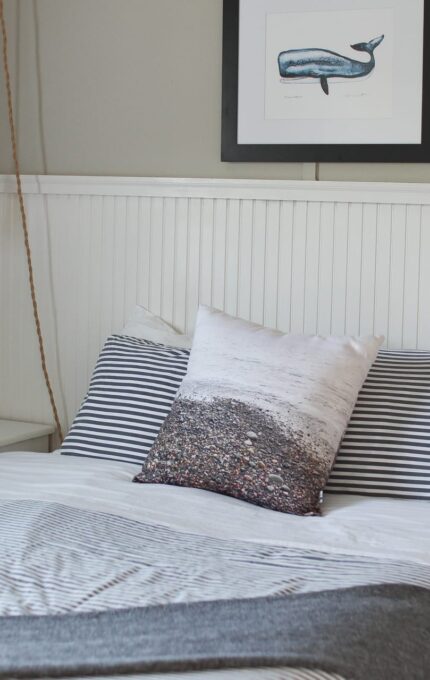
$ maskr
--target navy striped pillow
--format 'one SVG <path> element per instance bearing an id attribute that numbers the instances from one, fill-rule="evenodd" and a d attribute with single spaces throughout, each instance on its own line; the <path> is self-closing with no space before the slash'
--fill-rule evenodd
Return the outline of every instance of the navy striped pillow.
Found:
<path id="1" fill-rule="evenodd" d="M 360 393 L 341 445 L 337 458 L 325 491 L 340 493 L 430 500 L 430 352 L 380 350 Z"/>
<path id="2" fill-rule="evenodd" d="M 140 464 L 144 461 L 158 434 L 159 430 L 170 410 L 178 389 L 187 370 L 190 350 L 164 346 L 149 341 L 124 336 L 114 335 L 108 338 L 96 364 L 87 395 L 61 448 L 61 454 L 101 458 Z"/>

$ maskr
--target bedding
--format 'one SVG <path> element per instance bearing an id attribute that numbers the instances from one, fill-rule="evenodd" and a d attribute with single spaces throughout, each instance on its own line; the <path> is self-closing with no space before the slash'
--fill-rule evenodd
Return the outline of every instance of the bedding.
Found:
<path id="1" fill-rule="evenodd" d="M 3 546 L 0 555 L 0 613 L 4 616 L 85 613 L 161 604 L 283 596 L 383 584 L 399 584 L 430 589 L 430 504 L 421 501 L 337 495 L 329 495 L 322 505 L 322 516 L 302 517 L 275 512 L 203 490 L 157 485 L 131 485 L 131 477 L 140 468 L 126 463 L 49 454 L 3 453 L 0 457 L 0 534 Z M 236 678 L 340 680 L 342 674 L 291 666 L 256 670 L 200 671 L 197 677 Z M 175 673 L 170 679 L 194 677 L 189 674 Z"/>
<path id="2" fill-rule="evenodd" d="M 360 392 L 341 444 L 335 463 L 324 491 L 334 493 L 370 495 L 430 500 L 430 428 L 426 424 L 430 414 L 430 352 L 407 350 L 380 350 Z M 137 305 L 121 333 L 176 347 L 191 347 L 191 338 L 179 333 L 170 325 L 142 306 Z"/>
<path id="3" fill-rule="evenodd" d="M 173 327 L 141 305 L 137 305 L 119 334 L 147 340 L 160 344 L 188 349 L 191 347 L 192 339 L 188 336 L 177 332 Z"/>
<path id="4" fill-rule="evenodd" d="M 98 675 L 102 672 L 159 672 L 244 668 L 248 669 L 286 665 L 299 665 L 311 669 L 340 670 L 343 676 L 360 680 L 400 680 L 423 677 L 423 670 L 430 667 L 430 589 L 400 585 L 377 585 L 286 596 L 184 603 L 64 616 L 20 617 L 3 618 L 0 640 L 0 678 L 16 677 L 43 678 L 61 675 Z"/>
<path id="5" fill-rule="evenodd" d="M 158 483 L 201 488 L 228 495 L 274 510 L 302 515 L 318 512 L 321 493 L 327 481 L 335 456 L 358 394 L 382 339 L 374 337 L 364 338 L 286 335 L 203 306 L 199 308 L 187 373 L 171 410 L 135 482 Z"/>
<path id="6" fill-rule="evenodd" d="M 92 376 L 88 392 L 60 449 L 64 455 L 87 456 L 136 463 L 142 463 L 154 442 L 163 423 L 171 408 L 173 401 L 187 369 L 189 350 L 167 346 L 147 340 L 117 335 L 108 338 L 101 352 Z"/>
<path id="7" fill-rule="evenodd" d="M 380 350 L 360 392 L 326 488 L 327 492 L 430 500 L 430 352 Z"/>

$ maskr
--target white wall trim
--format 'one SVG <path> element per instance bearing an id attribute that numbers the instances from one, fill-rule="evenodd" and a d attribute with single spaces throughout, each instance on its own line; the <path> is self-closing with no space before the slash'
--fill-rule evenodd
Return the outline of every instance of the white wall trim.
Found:
<path id="1" fill-rule="evenodd" d="M 71 422 L 85 394 L 98 353 L 109 333 L 119 332 L 136 303 L 142 304 L 179 330 L 192 333 L 198 304 L 202 303 L 284 332 L 315 334 L 385 335 L 388 348 L 430 349 L 430 185 L 412 185 L 189 179 L 25 176 L 24 183 L 35 278 L 49 366 L 65 429 Z M 51 413 L 42 376 L 30 300 L 25 255 L 14 177 L 0 177 L 0 346 L 0 417 L 37 422 L 50 422 Z"/>
<path id="2" fill-rule="evenodd" d="M 244 199 L 274 201 L 285 200 L 289 201 L 359 203 L 400 205 L 430 205 L 430 184 L 348 182 L 259 180 L 188 178 L 158 178 L 79 176 L 25 175 L 22 179 L 23 190 L 26 194 L 91 196 L 105 196 L 146 197 Z M 14 177 L 10 175 L 0 175 L 0 193 L 16 193 L 16 184 Z"/>

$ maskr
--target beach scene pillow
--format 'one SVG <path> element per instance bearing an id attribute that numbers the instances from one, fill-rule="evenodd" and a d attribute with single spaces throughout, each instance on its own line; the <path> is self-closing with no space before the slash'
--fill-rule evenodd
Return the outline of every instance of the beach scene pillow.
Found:
<path id="1" fill-rule="evenodd" d="M 283 334 L 206 307 L 200 307 L 187 373 L 171 410 L 135 482 L 156 483 L 199 488 L 223 494 L 273 510 L 301 515 L 318 514 L 321 495 L 359 392 L 383 338 L 326 337 Z"/>

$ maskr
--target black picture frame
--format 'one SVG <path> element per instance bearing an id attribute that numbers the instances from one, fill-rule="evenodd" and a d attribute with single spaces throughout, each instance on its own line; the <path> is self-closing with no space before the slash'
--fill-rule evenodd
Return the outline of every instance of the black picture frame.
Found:
<path id="1" fill-rule="evenodd" d="M 239 38 L 239 8 L 240 0 L 224 0 L 223 9 L 223 55 L 222 78 L 222 125 L 221 160 L 225 162 L 340 162 L 421 163 L 430 162 L 430 13 L 429 0 L 424 2 L 424 32 L 422 120 L 422 144 L 320 144 L 316 145 L 290 144 L 238 144 L 237 137 L 238 130 Z"/>

